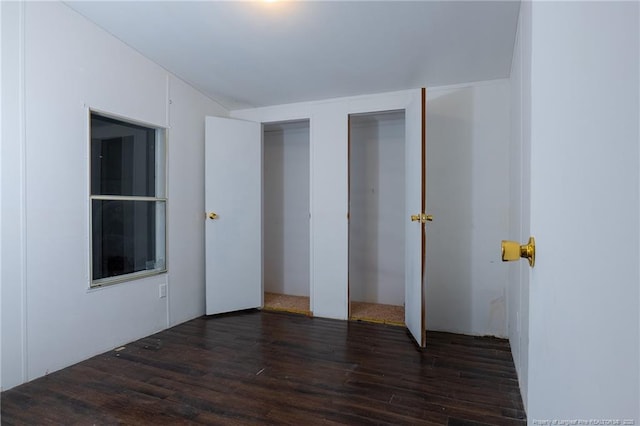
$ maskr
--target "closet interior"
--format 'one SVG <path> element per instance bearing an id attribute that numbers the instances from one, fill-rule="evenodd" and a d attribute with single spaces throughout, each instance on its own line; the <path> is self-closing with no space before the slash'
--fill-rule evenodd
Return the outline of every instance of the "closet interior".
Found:
<path id="1" fill-rule="evenodd" d="M 404 110 L 350 115 L 349 120 L 349 309 L 350 319 L 404 325 L 405 269 L 405 118 Z"/>
<path id="2" fill-rule="evenodd" d="M 279 310 L 310 315 L 310 222 L 309 217 L 310 207 L 310 125 L 308 120 L 294 121 L 263 124 L 263 261 L 264 309 Z"/>

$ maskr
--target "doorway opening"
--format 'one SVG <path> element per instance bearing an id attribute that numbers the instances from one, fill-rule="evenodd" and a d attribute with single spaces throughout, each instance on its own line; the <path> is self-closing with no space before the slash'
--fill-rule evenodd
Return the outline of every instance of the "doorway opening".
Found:
<path id="1" fill-rule="evenodd" d="M 263 128 L 263 261 L 264 309 L 284 311 L 311 315 L 310 306 L 310 223 L 309 219 L 310 203 L 310 120 L 264 123 Z"/>
<path id="2" fill-rule="evenodd" d="M 404 110 L 349 115 L 349 319 L 405 325 L 404 305 L 405 301 L 405 115 Z"/>

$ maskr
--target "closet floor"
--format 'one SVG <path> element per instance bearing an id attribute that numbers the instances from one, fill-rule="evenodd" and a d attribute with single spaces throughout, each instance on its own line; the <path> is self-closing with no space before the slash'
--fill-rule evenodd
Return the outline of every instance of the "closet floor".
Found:
<path id="1" fill-rule="evenodd" d="M 395 325 L 404 326 L 405 315 L 403 306 L 359 302 L 351 301 L 351 317 L 350 319 Z"/>
<path id="2" fill-rule="evenodd" d="M 404 306 L 357 302 L 351 302 L 351 320 L 355 320 L 404 326 Z M 282 294 L 265 292 L 264 297 L 264 310 L 289 312 L 307 315 L 311 315 L 310 308 L 309 297 L 286 295 Z"/>
<path id="3" fill-rule="evenodd" d="M 310 308 L 310 301 L 309 297 L 299 296 L 295 296 L 265 292 L 264 297 L 264 310 L 280 311 L 311 315 Z"/>

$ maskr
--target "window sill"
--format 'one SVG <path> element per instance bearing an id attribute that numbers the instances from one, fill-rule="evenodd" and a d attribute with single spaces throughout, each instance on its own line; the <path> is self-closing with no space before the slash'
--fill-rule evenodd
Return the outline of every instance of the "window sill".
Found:
<path id="1" fill-rule="evenodd" d="M 167 272 L 167 268 L 162 269 L 146 270 L 118 276 L 110 277 L 92 281 L 89 286 L 88 290 L 96 290 L 101 288 L 105 288 L 117 284 L 138 280 L 149 277 L 168 273 Z"/>

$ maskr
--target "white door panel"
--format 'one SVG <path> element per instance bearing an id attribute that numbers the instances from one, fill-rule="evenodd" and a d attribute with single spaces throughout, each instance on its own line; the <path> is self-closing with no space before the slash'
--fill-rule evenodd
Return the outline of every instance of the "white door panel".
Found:
<path id="1" fill-rule="evenodd" d="M 418 345 L 424 348 L 426 339 L 425 332 L 425 302 L 423 277 L 424 273 L 424 239 L 425 225 L 420 221 L 411 221 L 411 216 L 425 213 L 424 184 L 423 166 L 424 160 L 423 131 L 424 109 L 424 90 L 421 95 L 417 95 L 405 109 L 405 149 L 406 161 L 405 165 L 406 177 L 405 240 L 406 244 L 405 255 L 405 324 Z"/>
<path id="2" fill-rule="evenodd" d="M 207 214 L 205 230 L 206 265 L 206 311 L 208 315 L 258 307 L 262 304 L 261 179 L 261 123 L 215 117 L 206 117 L 205 169 L 205 207 Z M 208 218 L 210 213 L 216 213 L 217 219 Z"/>

